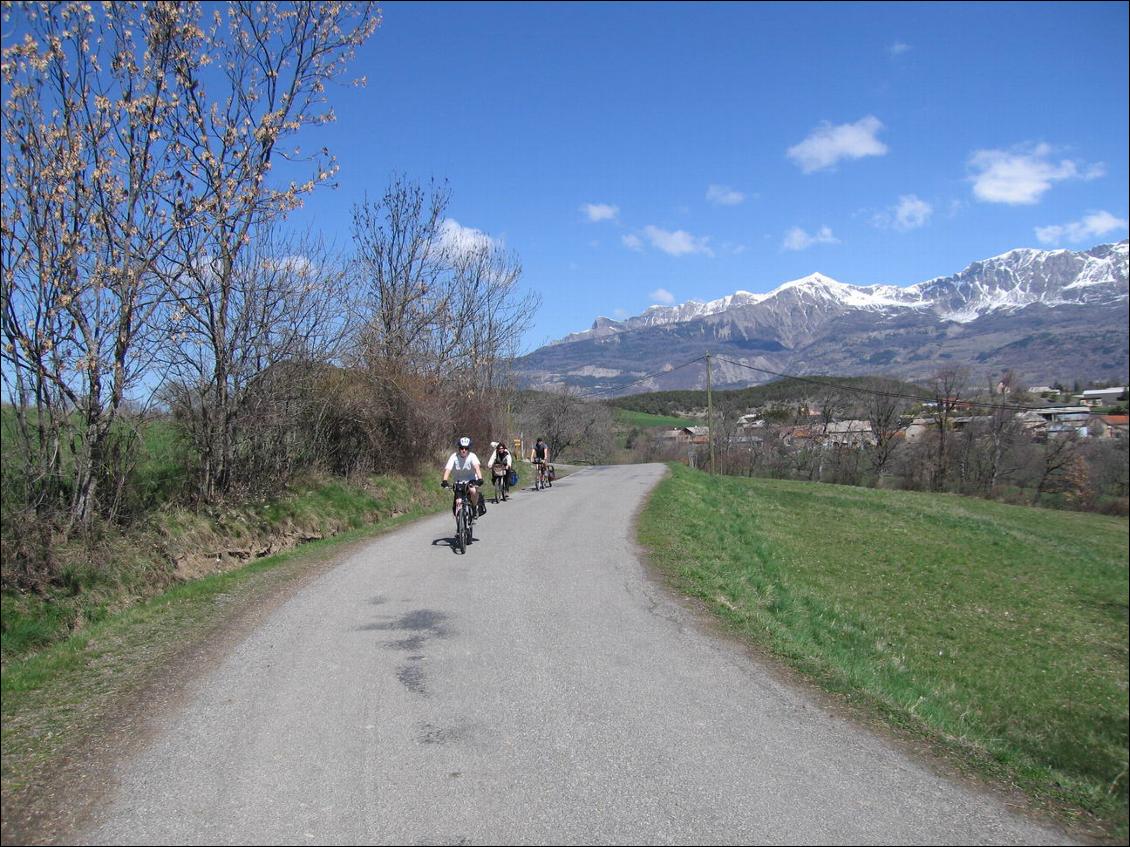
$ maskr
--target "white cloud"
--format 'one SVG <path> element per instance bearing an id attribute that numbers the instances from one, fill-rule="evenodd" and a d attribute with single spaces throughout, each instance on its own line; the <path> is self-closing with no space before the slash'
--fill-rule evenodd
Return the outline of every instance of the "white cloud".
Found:
<path id="1" fill-rule="evenodd" d="M 462 226 L 455 219 L 446 219 L 440 224 L 438 243 L 442 250 L 457 256 L 469 254 L 478 250 L 488 249 L 496 245 L 495 240 L 485 233 L 477 229 Z"/>
<path id="2" fill-rule="evenodd" d="M 1098 211 L 1085 216 L 1082 220 L 1061 225 L 1054 225 L 1035 228 L 1036 236 L 1041 243 L 1052 244 L 1067 242 L 1080 243 L 1089 239 L 1102 237 L 1113 232 L 1126 232 L 1130 225 L 1127 219 L 1119 218 L 1106 211 Z"/>
<path id="3" fill-rule="evenodd" d="M 888 48 L 888 52 L 893 56 L 898 56 L 911 50 L 911 46 L 903 42 L 897 40 Z"/>
<path id="4" fill-rule="evenodd" d="M 1051 145 L 1042 143 L 1035 145 L 1022 145 L 1009 150 L 992 149 L 975 151 L 970 157 L 969 166 L 975 173 L 969 178 L 973 183 L 974 195 L 981 201 L 1017 205 L 1031 205 L 1037 203 L 1045 192 L 1056 182 L 1074 179 L 1091 180 L 1105 175 L 1105 168 L 1101 163 L 1088 165 L 1067 158 L 1056 162 L 1049 160 L 1054 151 Z"/>
<path id="5" fill-rule="evenodd" d="M 653 247 L 672 256 L 678 256 L 698 253 L 713 257 L 713 252 L 708 245 L 709 237 L 697 237 L 683 230 L 669 231 L 652 225 L 644 226 L 643 233 Z"/>
<path id="6" fill-rule="evenodd" d="M 642 251 L 643 247 L 643 242 L 636 234 L 626 234 L 621 237 L 622 243 L 627 247 L 635 251 Z"/>
<path id="7" fill-rule="evenodd" d="M 617 219 L 619 214 L 619 207 L 614 205 L 606 204 L 598 204 L 588 203 L 583 205 L 579 208 L 587 217 L 590 222 L 597 222 Z"/>
<path id="8" fill-rule="evenodd" d="M 675 298 L 673 294 L 664 288 L 660 288 L 648 294 L 650 298 L 655 301 L 664 304 L 669 305 L 675 303 Z"/>
<path id="9" fill-rule="evenodd" d="M 729 206 L 741 204 L 745 199 L 745 195 L 742 193 L 733 189 L 728 186 L 712 184 L 708 188 L 706 194 L 706 199 L 714 205 L 724 205 Z"/>
<path id="10" fill-rule="evenodd" d="M 816 234 L 811 235 L 799 227 L 794 227 L 787 232 L 782 247 L 787 250 L 798 251 L 806 249 L 816 244 L 833 244 L 840 243 L 828 226 L 823 226 Z"/>
<path id="11" fill-rule="evenodd" d="M 900 195 L 898 203 L 888 211 L 876 217 L 876 224 L 882 228 L 889 227 L 902 232 L 909 231 L 924 226 L 934 211 L 931 204 L 912 194 L 910 195 Z"/>
<path id="12" fill-rule="evenodd" d="M 833 167 L 842 159 L 856 159 L 868 156 L 884 155 L 889 149 L 874 136 L 885 127 L 878 119 L 869 115 L 854 123 L 835 126 L 825 123 L 801 142 L 787 150 L 787 154 L 806 174 Z"/>
<path id="13" fill-rule="evenodd" d="M 289 255 L 277 260 L 268 260 L 264 263 L 264 267 L 270 270 L 278 270 L 283 272 L 292 273 L 299 276 L 306 276 L 314 271 L 314 266 L 310 259 L 305 256 L 297 255 Z"/>

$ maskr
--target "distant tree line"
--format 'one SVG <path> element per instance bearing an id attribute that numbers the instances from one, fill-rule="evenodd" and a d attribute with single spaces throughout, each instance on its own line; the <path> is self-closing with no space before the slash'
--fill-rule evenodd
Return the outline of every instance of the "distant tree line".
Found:
<path id="1" fill-rule="evenodd" d="M 996 384 L 976 387 L 963 367 L 940 369 L 927 386 L 919 387 L 923 401 L 909 399 L 905 390 L 893 391 L 889 381 L 855 380 L 838 388 L 830 380 L 819 378 L 827 386 L 813 390 L 812 385 L 778 386 L 777 396 L 788 393 L 787 399 L 763 402 L 758 427 L 744 426 L 740 419 L 751 410 L 743 393 L 715 392 L 712 431 L 716 470 L 721 473 L 953 493 L 1024 503 L 1127 514 L 1130 489 L 1130 438 L 1087 438 L 1068 431 L 1036 437 L 1017 415 L 1018 405 L 1032 399 L 1021 391 L 1000 394 Z M 709 444 L 676 447 L 640 437 L 633 446 L 637 459 L 677 459 L 708 467 Z M 861 424 L 862 432 L 835 434 L 833 424 L 847 419 Z M 917 438 L 906 437 L 915 419 L 925 425 Z"/>
<path id="2" fill-rule="evenodd" d="M 711 392 L 715 403 L 733 408 L 756 408 L 764 406 L 807 403 L 811 396 L 829 386 L 840 387 L 848 394 L 854 387 L 918 396 L 925 400 L 929 399 L 929 391 L 921 386 L 888 377 L 846 377 L 820 376 L 809 379 L 783 378 L 761 385 L 738 389 L 722 389 Z M 707 408 L 707 392 L 703 390 L 673 390 L 630 395 L 605 401 L 613 407 L 659 415 L 674 416 Z"/>

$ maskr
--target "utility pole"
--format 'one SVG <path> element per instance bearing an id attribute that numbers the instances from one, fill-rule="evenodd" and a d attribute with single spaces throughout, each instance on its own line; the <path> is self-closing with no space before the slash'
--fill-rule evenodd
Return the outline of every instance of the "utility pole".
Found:
<path id="1" fill-rule="evenodd" d="M 712 386 L 711 363 L 711 355 L 707 352 L 706 357 L 707 383 L 708 415 L 708 432 L 710 467 L 711 476 L 715 474 L 714 444 L 712 430 L 713 415 L 712 406 Z"/>

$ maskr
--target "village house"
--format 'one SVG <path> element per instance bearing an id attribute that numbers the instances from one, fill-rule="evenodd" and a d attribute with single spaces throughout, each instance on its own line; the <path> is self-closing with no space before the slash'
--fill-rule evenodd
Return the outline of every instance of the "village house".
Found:
<path id="1" fill-rule="evenodd" d="M 785 445 L 793 447 L 800 447 L 811 446 L 815 441 L 815 432 L 811 427 L 805 426 L 788 426 L 782 428 L 779 433 L 780 439 Z"/>
<path id="2" fill-rule="evenodd" d="M 992 415 L 975 415 L 959 417 L 953 419 L 953 429 L 960 432 L 979 423 L 988 425 L 993 419 Z"/>
<path id="3" fill-rule="evenodd" d="M 706 426 L 693 426 L 684 428 L 688 431 L 690 438 L 690 443 L 695 444 L 705 444 L 709 443 L 710 428 Z"/>
<path id="4" fill-rule="evenodd" d="M 1128 392 L 1126 386 L 1101 389 L 1095 389 L 1085 390 L 1081 396 L 1080 402 L 1087 407 L 1101 407 L 1113 405 L 1118 402 L 1119 398 Z"/>
<path id="5" fill-rule="evenodd" d="M 689 443 L 689 435 L 685 428 L 673 428 L 661 432 L 657 434 L 656 439 L 660 443 L 668 445 L 682 444 Z"/>
<path id="6" fill-rule="evenodd" d="M 919 441 L 932 429 L 937 429 L 936 423 L 933 419 L 924 417 L 915 417 L 905 430 L 905 441 L 912 444 Z"/>
<path id="7" fill-rule="evenodd" d="M 661 443 L 682 445 L 687 444 L 706 444 L 709 440 L 709 428 L 704 426 L 693 426 L 689 427 L 681 427 L 663 431 L 656 437 Z"/>
<path id="8" fill-rule="evenodd" d="M 1130 431 L 1130 415 L 1093 415 L 1090 424 L 1090 433 L 1093 437 L 1104 438 L 1127 438 Z"/>
<path id="9" fill-rule="evenodd" d="M 855 447 L 872 446 L 877 442 L 869 421 L 863 420 L 845 420 L 827 423 L 823 435 L 823 443 L 829 447 Z"/>
<path id="10" fill-rule="evenodd" d="M 1074 435 L 1081 438 L 1086 438 L 1096 432 L 1096 420 L 1105 417 L 1117 419 L 1124 416 L 1098 416 L 1092 414 L 1087 406 L 1072 406 L 1050 407 L 1044 409 L 1031 409 L 1015 416 L 1032 438 L 1041 439 L 1051 436 L 1059 436 Z"/>

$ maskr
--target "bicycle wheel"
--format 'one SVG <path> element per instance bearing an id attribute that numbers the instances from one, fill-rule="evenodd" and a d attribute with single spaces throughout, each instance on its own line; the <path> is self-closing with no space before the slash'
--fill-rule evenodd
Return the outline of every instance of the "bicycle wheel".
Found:
<path id="1" fill-rule="evenodd" d="M 499 477 L 495 477 L 494 482 L 494 503 L 498 504 L 503 496 L 503 489 L 502 478 Z"/>
<path id="2" fill-rule="evenodd" d="M 461 507 L 456 514 L 456 537 L 455 541 L 458 552 L 462 554 L 466 552 L 465 537 L 465 517 L 463 509 Z"/>

